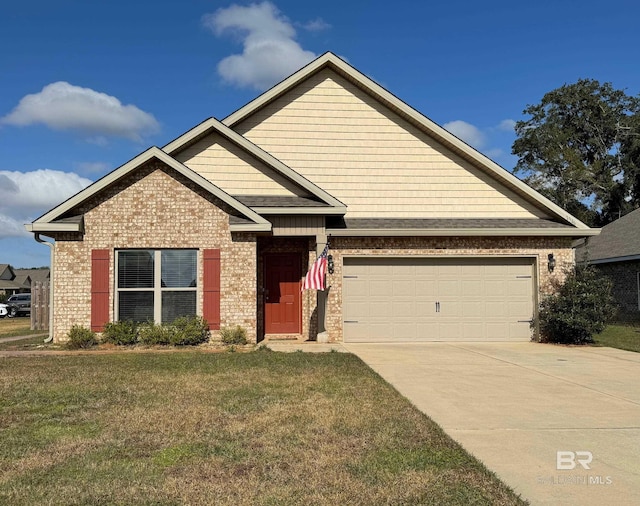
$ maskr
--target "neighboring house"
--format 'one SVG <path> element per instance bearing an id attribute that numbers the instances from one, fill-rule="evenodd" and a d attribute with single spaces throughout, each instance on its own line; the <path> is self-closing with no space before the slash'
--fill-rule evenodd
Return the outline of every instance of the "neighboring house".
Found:
<path id="1" fill-rule="evenodd" d="M 31 288 L 32 279 L 30 275 L 31 270 L 19 269 L 13 269 L 9 264 L 0 264 L 0 293 L 4 295 L 9 296 L 18 293 L 30 292 Z"/>
<path id="2" fill-rule="evenodd" d="M 539 299 L 575 260 L 571 241 L 597 233 L 336 56 L 328 52 L 221 121 L 210 118 L 161 148 L 150 148 L 26 226 L 29 231 L 56 239 L 52 276 L 55 280 L 53 338 L 62 341 L 73 324 L 101 329 L 105 322 L 124 319 L 170 321 L 179 314 L 203 314 L 213 330 L 238 324 L 246 328 L 251 339 L 284 338 L 337 341 L 528 340 Z M 301 280 L 329 239 L 331 259 L 326 291 L 301 290 Z M 558 265 L 552 272 L 547 265 L 550 254 Z"/>
<path id="3" fill-rule="evenodd" d="M 49 281 L 50 277 L 50 268 L 39 268 L 37 269 L 15 269 L 16 276 L 29 277 L 31 284 L 38 282 L 44 282 Z"/>
<path id="4" fill-rule="evenodd" d="M 589 238 L 575 250 L 578 261 L 588 262 L 598 268 L 600 272 L 608 276 L 613 282 L 613 295 L 618 305 L 618 320 L 640 320 L 640 208 L 601 228 L 601 235 Z"/>

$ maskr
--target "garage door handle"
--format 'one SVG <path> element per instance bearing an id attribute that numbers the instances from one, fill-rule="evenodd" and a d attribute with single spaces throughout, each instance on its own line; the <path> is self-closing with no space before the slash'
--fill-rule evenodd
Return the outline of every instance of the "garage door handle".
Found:
<path id="1" fill-rule="evenodd" d="M 436 308 L 436 312 L 439 313 L 440 311 L 440 302 L 436 302 L 435 304 Z"/>
<path id="2" fill-rule="evenodd" d="M 531 323 L 535 320 L 531 319 L 529 320 L 518 320 L 518 323 Z"/>
<path id="3" fill-rule="evenodd" d="M 345 320 L 344 323 L 358 323 L 358 321 L 356 320 Z"/>

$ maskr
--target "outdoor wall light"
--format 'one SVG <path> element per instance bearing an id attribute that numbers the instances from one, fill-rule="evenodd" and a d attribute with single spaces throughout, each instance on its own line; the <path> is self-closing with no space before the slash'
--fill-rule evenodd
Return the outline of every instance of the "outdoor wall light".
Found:
<path id="1" fill-rule="evenodd" d="M 332 255 L 328 255 L 327 260 L 327 265 L 329 275 L 334 273 L 334 262 L 333 257 Z"/>
<path id="2" fill-rule="evenodd" d="M 553 253 L 549 253 L 548 256 L 548 268 L 549 272 L 553 272 L 555 268 L 556 264 L 556 261 L 554 257 Z"/>

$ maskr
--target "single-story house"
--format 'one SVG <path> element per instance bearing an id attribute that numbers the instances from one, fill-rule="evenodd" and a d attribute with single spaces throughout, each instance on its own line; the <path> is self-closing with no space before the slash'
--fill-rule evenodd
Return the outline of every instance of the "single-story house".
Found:
<path id="1" fill-rule="evenodd" d="M 30 279 L 27 277 L 18 275 L 15 269 L 8 264 L 0 264 L 0 294 L 7 296 L 17 293 L 28 292 L 30 289 Z"/>
<path id="2" fill-rule="evenodd" d="M 26 293 L 31 291 L 32 282 L 40 281 L 46 281 L 49 277 L 49 269 L 14 269 L 10 264 L 0 264 L 0 294 L 8 296 L 18 293 Z"/>
<path id="3" fill-rule="evenodd" d="M 539 299 L 574 261 L 573 240 L 599 233 L 584 224 L 332 53 L 326 53 L 222 120 L 209 118 L 164 146 L 150 148 L 26 226 L 39 239 L 51 237 L 54 296 L 53 335 L 60 342 L 75 323 L 100 330 L 106 322 L 126 319 L 168 321 L 181 314 L 196 313 L 206 318 L 214 332 L 222 327 L 242 325 L 254 342 L 277 337 L 327 341 L 528 340 Z M 301 280 L 328 243 L 329 255 L 325 290 L 301 290 Z"/>
<path id="4" fill-rule="evenodd" d="M 577 261 L 586 262 L 596 267 L 603 274 L 610 278 L 613 283 L 612 293 L 618 306 L 617 318 L 621 321 L 640 321 L 640 209 L 637 209 L 603 227 L 600 235 L 587 238 L 576 250 Z"/>

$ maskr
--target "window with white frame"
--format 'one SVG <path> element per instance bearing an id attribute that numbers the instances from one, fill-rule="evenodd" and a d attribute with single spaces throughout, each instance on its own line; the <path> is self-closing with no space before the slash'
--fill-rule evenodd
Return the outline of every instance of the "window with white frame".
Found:
<path id="1" fill-rule="evenodd" d="M 197 285 L 197 250 L 165 249 L 161 250 L 117 250 L 117 298 L 116 302 L 118 321 L 130 320 L 138 322 L 151 321 L 169 323 L 180 316 L 196 315 Z"/>

